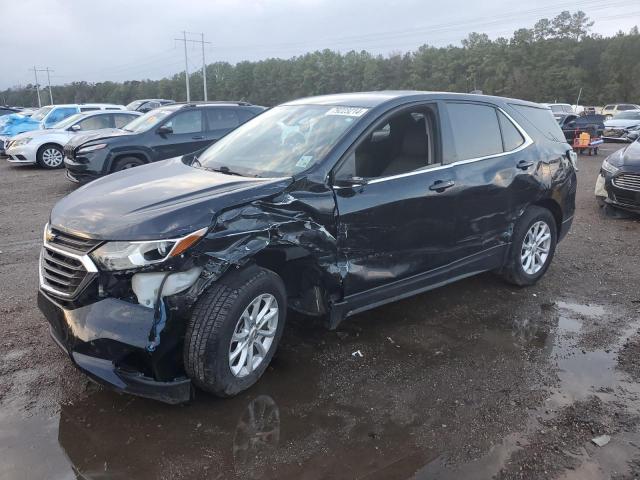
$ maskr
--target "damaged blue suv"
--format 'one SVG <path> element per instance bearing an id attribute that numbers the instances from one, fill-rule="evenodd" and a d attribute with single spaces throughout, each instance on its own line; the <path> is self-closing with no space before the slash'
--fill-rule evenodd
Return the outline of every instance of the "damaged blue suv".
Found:
<path id="1" fill-rule="evenodd" d="M 549 268 L 557 243 L 567 234 L 573 218 L 576 187 L 575 157 L 548 108 L 518 100 L 476 95 L 420 92 L 373 92 L 335 95 L 301 99 L 268 110 L 222 138 L 196 158 L 180 157 L 112 174 L 80 188 L 55 204 L 45 231 L 40 263 L 39 307 L 51 325 L 51 335 L 78 368 L 97 381 L 118 390 L 171 403 L 188 401 L 197 387 L 223 397 L 235 395 L 253 385 L 267 369 L 282 336 L 288 309 L 323 318 L 332 329 L 348 316 L 485 271 L 496 271 L 513 285 L 533 285 Z"/>

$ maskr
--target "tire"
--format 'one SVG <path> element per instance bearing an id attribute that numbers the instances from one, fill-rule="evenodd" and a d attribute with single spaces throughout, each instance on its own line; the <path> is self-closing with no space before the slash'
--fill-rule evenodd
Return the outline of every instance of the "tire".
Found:
<path id="1" fill-rule="evenodd" d="M 116 160 L 113 165 L 112 172 L 115 172 L 132 168 L 145 164 L 145 162 L 138 157 L 124 157 Z"/>
<path id="2" fill-rule="evenodd" d="M 186 372 L 196 386 L 219 397 L 228 397 L 233 396 L 251 387 L 262 375 L 272 359 L 282 335 L 286 318 L 286 294 L 284 284 L 278 275 L 269 270 L 256 267 L 251 267 L 243 271 L 234 272 L 218 281 L 201 296 L 194 306 L 185 336 L 184 345 L 184 363 Z M 272 297 L 272 304 L 265 317 L 273 312 L 273 300 L 277 308 L 275 326 L 270 319 L 263 329 L 249 330 L 250 321 L 242 318 L 248 312 L 255 315 L 250 309 L 252 304 L 260 297 L 263 302 Z M 247 339 L 244 343 L 254 340 L 244 353 L 236 354 L 243 341 L 233 339 L 237 336 Z M 269 345 L 265 348 L 266 352 L 261 355 L 256 343 L 265 344 L 271 338 Z M 251 350 L 254 368 L 248 369 L 249 350 Z M 266 337 L 259 336 L 260 331 L 269 331 L 270 335 Z M 238 355 L 231 361 L 231 353 Z M 261 310 L 266 305 L 260 302 Z"/>
<path id="3" fill-rule="evenodd" d="M 507 262 L 501 272 L 503 277 L 508 282 L 520 286 L 534 285 L 546 272 L 553 258 L 557 242 L 557 233 L 556 220 L 550 211 L 544 208 L 536 206 L 530 206 L 524 213 L 518 221 L 515 227 Z M 531 237 L 527 235 L 536 233 L 536 226 L 541 227 L 537 232 L 546 231 L 549 236 L 548 241 L 539 244 L 540 248 L 537 256 L 533 254 L 527 256 L 527 251 L 533 251 L 526 248 L 525 239 L 528 244 Z M 532 263 L 527 263 L 526 258 L 531 258 Z M 546 258 L 544 253 L 546 249 Z"/>
<path id="4" fill-rule="evenodd" d="M 36 161 L 39 166 L 46 169 L 56 169 L 64 167 L 64 154 L 61 146 L 54 144 L 46 144 L 38 149 L 36 156 Z"/>

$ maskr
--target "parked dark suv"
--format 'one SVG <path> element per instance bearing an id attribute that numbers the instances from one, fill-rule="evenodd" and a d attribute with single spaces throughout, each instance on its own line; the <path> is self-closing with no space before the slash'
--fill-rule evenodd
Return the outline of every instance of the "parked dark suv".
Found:
<path id="1" fill-rule="evenodd" d="M 232 396 L 254 384 L 270 363 L 284 329 L 287 309 L 325 318 L 328 328 L 335 328 L 348 316 L 485 271 L 496 271 L 514 285 L 531 285 L 538 281 L 549 267 L 558 241 L 564 237 L 572 224 L 576 188 L 575 157 L 549 109 L 527 102 L 490 96 L 418 92 L 377 92 L 325 96 L 298 100 L 274 108 L 249 121 L 193 159 L 177 158 L 104 177 L 63 198 L 53 209 L 45 233 L 40 266 L 39 306 L 51 325 L 51 334 L 79 368 L 95 379 L 118 390 L 174 403 L 190 399 L 193 384 L 220 396 Z"/>
<path id="2" fill-rule="evenodd" d="M 151 111 L 120 129 L 103 130 L 89 134 L 74 137 L 64 148 L 67 179 L 74 182 L 83 183 L 110 173 L 177 156 L 193 153 L 203 149 L 219 139 L 241 124 L 265 110 L 266 108 L 243 102 L 213 102 L 207 103 L 172 104 Z"/>

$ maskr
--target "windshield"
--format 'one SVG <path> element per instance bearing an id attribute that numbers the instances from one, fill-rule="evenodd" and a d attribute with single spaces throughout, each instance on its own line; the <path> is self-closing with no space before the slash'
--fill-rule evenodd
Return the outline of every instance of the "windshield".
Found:
<path id="1" fill-rule="evenodd" d="M 44 118 L 53 108 L 52 106 L 47 106 L 49 107 L 43 107 L 37 110 L 32 114 L 30 118 L 37 121 L 42 121 Z"/>
<path id="2" fill-rule="evenodd" d="M 127 105 L 126 104 L 126 109 L 129 110 L 135 110 L 147 100 L 138 100 L 132 102 Z"/>
<path id="3" fill-rule="evenodd" d="M 246 176 L 276 177 L 290 176 L 303 171 L 322 161 L 342 134 L 348 130 L 368 109 L 357 107 L 341 107 L 318 105 L 278 106 L 263 113 L 232 132 L 203 152 L 196 164 L 208 169 L 227 171 Z"/>
<path id="4" fill-rule="evenodd" d="M 53 127 L 50 128 L 57 129 L 65 129 L 69 127 L 75 123 L 76 122 L 85 117 L 86 115 L 82 113 L 77 113 L 51 126 Z"/>
<path id="5" fill-rule="evenodd" d="M 137 133 L 146 131 L 154 127 L 172 113 L 172 110 L 164 110 L 156 109 L 145 114 L 128 123 L 123 129 L 124 130 Z"/>
<path id="6" fill-rule="evenodd" d="M 640 111 L 630 111 L 626 112 L 620 113 L 612 117 L 616 120 L 640 120 Z"/>

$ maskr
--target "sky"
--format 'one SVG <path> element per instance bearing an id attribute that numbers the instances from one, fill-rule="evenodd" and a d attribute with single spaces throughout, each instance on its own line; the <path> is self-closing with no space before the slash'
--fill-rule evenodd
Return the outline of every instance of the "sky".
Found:
<path id="1" fill-rule="evenodd" d="M 437 46 L 456 45 L 472 31 L 487 33 L 491 38 L 508 37 L 518 28 L 530 27 L 540 18 L 552 18 L 563 10 L 583 10 L 595 23 L 592 31 L 607 36 L 621 30 L 627 32 L 640 22 L 640 0 L 531 0 L 524 2 L 507 0 L 152 0 L 0 0 L 2 66 L 0 72 L 0 89 L 34 83 L 34 69 L 52 68 L 51 83 L 55 85 L 80 80 L 94 82 L 110 80 L 158 79 L 184 70 L 184 45 L 174 39 L 183 37 L 182 31 L 195 32 L 186 37 L 198 41 L 202 32 L 206 42 L 205 55 L 207 62 L 254 60 L 272 57 L 287 58 L 310 51 L 327 48 L 340 51 L 361 50 L 384 54 L 413 50 L 425 43 Z M 187 51 L 190 71 L 201 68 L 203 55 L 199 45 L 190 42 Z M 46 85 L 46 73 L 40 72 L 39 82 Z"/>

